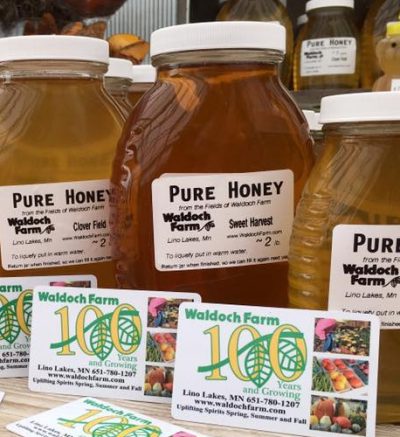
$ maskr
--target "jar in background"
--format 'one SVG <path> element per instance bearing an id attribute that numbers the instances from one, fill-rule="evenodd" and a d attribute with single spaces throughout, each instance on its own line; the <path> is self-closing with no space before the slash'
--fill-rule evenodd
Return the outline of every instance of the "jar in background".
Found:
<path id="1" fill-rule="evenodd" d="M 325 144 L 322 155 L 317 162 L 305 187 L 297 212 L 290 246 L 289 269 L 290 305 L 297 308 L 344 310 L 351 312 L 367 312 L 381 316 L 382 327 L 380 349 L 378 408 L 378 422 L 399 422 L 400 384 L 397 361 L 400 354 L 400 303 L 396 289 L 400 275 L 400 189 L 398 181 L 400 162 L 400 93 L 381 92 L 343 95 L 324 98 L 322 102 L 320 122 L 324 124 Z"/>
<path id="2" fill-rule="evenodd" d="M 306 25 L 308 22 L 308 18 L 307 14 L 301 14 L 297 19 L 297 26 L 296 30 L 297 38 L 300 38 L 300 36 L 305 30 Z"/>
<path id="3" fill-rule="evenodd" d="M 376 47 L 380 40 L 386 37 L 387 23 L 397 21 L 400 17 L 400 4 L 398 0 L 374 0 L 371 5 L 364 23 L 362 34 L 362 55 L 363 67 L 361 71 L 361 84 L 363 88 L 372 88 L 376 80 L 382 75 L 382 71 L 379 65 L 376 53 Z"/>
<path id="4" fill-rule="evenodd" d="M 282 64 L 281 79 L 288 88 L 291 81 L 292 75 L 293 51 L 294 41 L 293 28 L 292 23 L 284 4 L 279 0 L 228 0 L 222 8 L 217 18 L 218 20 L 229 21 L 255 21 L 278 22 L 286 28 L 286 50 L 285 59 Z"/>
<path id="5" fill-rule="evenodd" d="M 128 117 L 133 107 L 129 99 L 129 91 L 133 81 L 133 66 L 130 60 L 114 58 L 110 58 L 109 68 L 105 76 L 105 87 L 107 91 L 116 101 L 125 119 Z"/>
<path id="6" fill-rule="evenodd" d="M 130 101 L 132 106 L 135 106 L 136 104 L 144 94 L 146 92 L 153 86 L 156 80 L 156 69 L 151 65 L 134 65 L 133 68 L 133 82 L 129 89 L 129 93 L 128 97 Z"/>
<path id="7" fill-rule="evenodd" d="M 158 69 L 158 78 L 155 86 L 146 93 L 134 109 L 120 141 L 113 173 L 113 235 L 115 242 L 119 285 L 125 288 L 163 290 L 198 291 L 205 301 L 244 304 L 279 306 L 287 306 L 287 254 L 294 210 L 313 163 L 312 143 L 306 121 L 278 77 L 279 65 L 283 60 L 285 45 L 285 29 L 278 24 L 257 22 L 216 22 L 175 26 L 155 31 L 151 42 L 153 63 Z"/>
<path id="8" fill-rule="evenodd" d="M 60 36 L 27 36 L 0 39 L 0 169 L 0 241 L 1 257 L 0 276 L 96 275 L 100 287 L 115 287 L 109 240 L 109 182 L 112 160 L 122 128 L 123 120 L 113 101 L 104 90 L 103 79 L 108 67 L 108 44 L 104 41 L 92 38 Z"/>
<path id="9" fill-rule="evenodd" d="M 295 91 L 309 89 L 346 89 L 357 88 L 359 84 L 359 61 L 360 55 L 358 30 L 354 22 L 353 10 L 354 6 L 354 0 L 310 0 L 306 5 L 306 9 L 309 19 L 306 30 L 297 41 L 295 53 L 294 87 Z"/>
<path id="10" fill-rule="evenodd" d="M 387 31 L 386 38 L 379 41 L 376 47 L 376 53 L 379 65 L 383 72 L 382 76 L 377 79 L 373 87 L 373 91 L 400 91 L 400 21 L 387 23 Z"/>
<path id="11" fill-rule="evenodd" d="M 319 118 L 320 114 L 315 112 L 311 110 L 303 110 L 303 113 L 307 121 L 309 126 L 310 132 L 314 140 L 314 146 L 313 148 L 316 158 L 320 157 L 323 147 L 323 139 L 324 137 L 322 129 L 324 127 L 319 122 Z"/>

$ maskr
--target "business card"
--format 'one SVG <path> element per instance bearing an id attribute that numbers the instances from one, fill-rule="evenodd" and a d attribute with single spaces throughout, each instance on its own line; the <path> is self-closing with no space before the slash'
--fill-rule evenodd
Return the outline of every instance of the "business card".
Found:
<path id="1" fill-rule="evenodd" d="M 176 364 L 172 412 L 174 418 L 189 421 L 266 431 L 309 436 L 321 436 L 351 434 L 362 436 L 375 436 L 379 332 L 380 324 L 376 316 L 360 314 L 190 303 L 181 305 L 178 331 L 179 345 Z"/>
<path id="2" fill-rule="evenodd" d="M 70 276 L 52 276 L 18 277 L 0 278 L 0 378 L 23 377 L 28 377 L 29 355 L 31 328 L 32 306 L 32 293 L 35 286 L 40 285 L 56 285 L 66 287 L 76 286 L 83 287 L 97 287 L 97 281 L 95 277 L 90 275 Z"/>
<path id="3" fill-rule="evenodd" d="M 17 422 L 8 425 L 6 429 L 22 437 L 128 437 L 207 437 L 197 433 L 183 429 L 168 423 L 92 398 L 84 398 Z"/>
<path id="4" fill-rule="evenodd" d="M 164 403 L 171 402 L 174 381 L 179 307 L 184 302 L 200 302 L 200 296 L 192 293 L 157 292 L 102 289 L 93 289 L 49 287 L 36 287 L 34 291 L 31 355 L 29 374 L 29 386 L 31 390 L 50 393 L 105 397 Z"/>

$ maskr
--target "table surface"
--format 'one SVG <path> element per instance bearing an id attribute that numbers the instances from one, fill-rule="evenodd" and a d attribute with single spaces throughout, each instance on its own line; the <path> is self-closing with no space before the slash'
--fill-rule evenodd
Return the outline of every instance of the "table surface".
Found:
<path id="1" fill-rule="evenodd" d="M 50 395 L 38 393 L 30 392 L 27 386 L 27 379 L 23 378 L 16 379 L 4 379 L 0 380 L 0 391 L 5 392 L 5 397 L 3 401 L 0 405 L 0 437 L 11 437 L 14 435 L 6 430 L 5 426 L 10 423 L 39 413 L 75 399 L 74 397 L 68 396 Z M 227 427 L 220 427 L 182 422 L 177 422 L 171 418 L 169 407 L 165 405 L 116 400 L 107 400 L 112 403 L 162 420 L 174 423 L 212 437 L 242 437 L 259 436 L 282 437 L 282 434 L 259 432 L 248 430 L 235 429 Z M 400 437 L 400 427 L 390 426 L 378 426 L 376 435 L 379 437 Z"/>

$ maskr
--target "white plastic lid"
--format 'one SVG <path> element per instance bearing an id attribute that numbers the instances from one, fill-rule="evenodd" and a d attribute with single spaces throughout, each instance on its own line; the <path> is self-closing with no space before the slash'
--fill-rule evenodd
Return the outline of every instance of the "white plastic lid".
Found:
<path id="1" fill-rule="evenodd" d="M 122 78 L 127 79 L 133 81 L 133 66 L 131 61 L 123 59 L 115 58 L 110 58 L 109 63 L 109 67 L 105 77 Z"/>
<path id="2" fill-rule="evenodd" d="M 370 121 L 400 121 L 400 92 L 371 92 L 367 93 L 349 94 L 325 97 L 321 100 L 321 108 L 320 123 L 326 124 L 337 123 L 367 122 Z"/>
<path id="3" fill-rule="evenodd" d="M 154 83 L 156 80 L 156 68 L 151 65 L 137 65 L 133 66 L 133 82 L 136 83 Z"/>
<path id="4" fill-rule="evenodd" d="M 108 64 L 109 60 L 109 45 L 106 41 L 96 38 L 73 36 L 45 35 L 41 36 L 23 36 L 4 38 L 0 38 L 0 62 L 10 61 L 31 60 L 71 60 L 95 62 Z"/>
<path id="5" fill-rule="evenodd" d="M 297 27 L 299 27 L 307 23 L 308 22 L 308 18 L 307 14 L 302 14 L 304 15 L 300 15 L 297 19 Z"/>
<path id="6" fill-rule="evenodd" d="M 312 10 L 320 8 L 333 7 L 345 7 L 354 9 L 354 0 L 311 0 L 306 3 L 306 12 L 308 12 Z"/>
<path id="7" fill-rule="evenodd" d="M 308 123 L 311 132 L 312 131 L 321 131 L 323 126 L 323 125 L 319 123 L 319 118 L 320 114 L 315 112 L 311 110 L 303 110 L 303 113 Z"/>
<path id="8" fill-rule="evenodd" d="M 285 52 L 286 44 L 286 31 L 284 27 L 276 22 L 265 22 L 227 21 L 225 22 L 193 23 L 168 27 L 155 31 L 151 37 L 151 55 L 152 57 L 165 53 L 169 53 L 213 49 L 270 49 Z"/>

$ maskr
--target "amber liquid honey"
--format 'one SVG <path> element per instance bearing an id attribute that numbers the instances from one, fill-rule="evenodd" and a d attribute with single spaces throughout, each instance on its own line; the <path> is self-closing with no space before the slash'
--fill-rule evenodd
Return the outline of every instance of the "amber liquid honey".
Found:
<path id="1" fill-rule="evenodd" d="M 312 165 L 311 142 L 305 121 L 279 81 L 276 67 L 259 64 L 228 64 L 193 65 L 173 69 L 161 68 L 158 83 L 143 97 L 134 110 L 120 142 L 112 178 L 116 193 L 114 211 L 118 280 L 120 286 L 142 289 L 189 291 L 198 291 L 206 302 L 214 302 L 278 306 L 287 306 L 287 262 L 242 267 L 160 272 L 154 267 L 154 248 L 151 183 L 162 174 L 236 173 L 283 169 L 291 169 L 295 176 L 294 197 L 297 202 Z"/>
<path id="2" fill-rule="evenodd" d="M 331 257 L 332 235 L 333 228 L 338 224 L 382 225 L 387 224 L 396 225 L 400 224 L 400 192 L 397 181 L 400 162 L 399 143 L 400 139 L 398 121 L 396 127 L 388 128 L 388 124 L 360 124 L 356 135 L 350 135 L 348 131 L 327 134 L 323 154 L 316 164 L 304 191 L 296 216 L 291 242 L 289 258 L 289 298 L 291 307 L 305 309 L 326 310 L 328 305 Z M 400 349 L 400 331 L 396 329 L 381 329 L 378 395 L 378 423 L 393 423 L 400 421 L 400 384 L 397 361 Z"/>
<path id="3" fill-rule="evenodd" d="M 122 119 L 111 100 L 102 88 L 102 79 L 69 78 L 20 78 L 14 77 L 9 81 L 0 83 L 0 141 L 2 145 L 0 156 L 0 186 L 13 185 L 44 184 L 59 182 L 66 182 L 109 179 L 112 160 L 122 127 Z M 114 273 L 110 262 L 52 268 L 6 271 L 0 265 L 0 277 L 18 276 L 83 275 L 91 274 L 96 276 L 100 287 L 115 287 Z"/>
<path id="4" fill-rule="evenodd" d="M 125 119 L 127 119 L 133 107 L 130 101 L 128 92 L 131 84 L 131 81 L 119 78 L 107 77 L 105 80 L 105 87 L 107 91 L 113 98 L 117 104 Z"/>
<path id="5" fill-rule="evenodd" d="M 344 8 L 330 7 L 309 11 L 309 21 L 300 35 L 296 43 L 294 58 L 294 72 L 293 76 L 294 90 L 319 89 L 347 89 L 358 88 L 360 79 L 360 58 L 359 54 L 360 52 L 358 31 L 353 21 L 351 8 Z M 329 74 L 301 75 L 302 51 L 302 42 L 308 40 L 331 38 L 356 38 L 357 51 L 355 68 L 352 73 L 340 74 L 335 74 L 333 69 Z M 317 57 L 320 56 L 318 46 L 309 50 L 311 56 Z M 326 57 L 331 62 L 330 55 Z"/>

